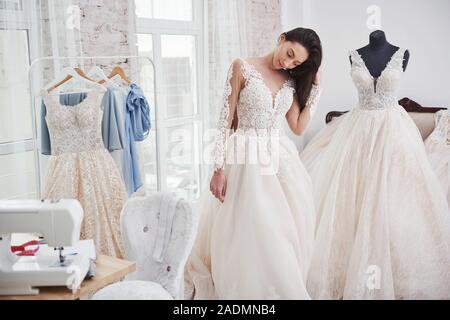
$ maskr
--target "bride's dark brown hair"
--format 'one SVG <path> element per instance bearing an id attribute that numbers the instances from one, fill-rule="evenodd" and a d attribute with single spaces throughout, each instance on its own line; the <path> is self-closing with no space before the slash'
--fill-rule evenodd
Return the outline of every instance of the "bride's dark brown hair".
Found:
<path id="1" fill-rule="evenodd" d="M 283 33 L 285 37 L 286 41 L 296 42 L 305 47 L 309 54 L 308 59 L 293 69 L 288 70 L 289 73 L 294 80 L 297 98 L 300 107 L 300 111 L 304 108 L 312 88 L 313 83 L 316 73 L 317 73 L 322 61 L 322 48 L 320 38 L 314 30 L 306 28 L 299 27 Z"/>

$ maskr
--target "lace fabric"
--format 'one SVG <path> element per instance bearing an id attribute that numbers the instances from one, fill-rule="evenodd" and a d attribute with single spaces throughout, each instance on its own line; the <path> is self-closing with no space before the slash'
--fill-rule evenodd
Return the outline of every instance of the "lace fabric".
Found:
<path id="1" fill-rule="evenodd" d="M 314 116 L 316 109 L 318 105 L 319 100 L 321 96 L 322 90 L 320 86 L 318 85 L 314 85 L 314 83 L 311 89 L 311 92 L 306 104 L 306 107 L 310 109 L 310 116 L 311 118 Z"/>
<path id="2" fill-rule="evenodd" d="M 429 160 L 433 169 L 436 174 L 443 189 L 447 196 L 447 201 L 450 207 L 450 110 L 441 110 L 435 113 L 435 128 L 425 142 L 425 145 Z"/>
<path id="3" fill-rule="evenodd" d="M 255 67 L 244 60 L 237 58 L 230 67 L 224 93 L 224 99 L 215 150 L 216 168 L 223 168 L 227 178 L 227 187 L 224 201 L 220 202 L 208 192 L 204 193 L 199 201 L 198 211 L 200 215 L 199 226 L 194 245 L 185 268 L 185 297 L 195 299 L 310 299 L 306 287 L 306 278 L 314 241 L 315 212 L 311 181 L 299 158 L 297 148 L 287 135 L 282 135 L 282 122 L 293 103 L 295 89 L 291 79 L 287 79 L 276 92 L 272 93 Z M 258 144 L 267 142 L 273 158 L 267 158 L 260 162 L 251 160 L 259 157 L 259 150 L 249 147 L 256 139 Z M 238 114 L 238 124 L 236 132 L 227 136 L 234 113 Z M 234 156 L 240 157 L 244 152 L 247 157 L 235 165 Z M 311 96 L 309 107 L 318 101 Z"/>
<path id="4" fill-rule="evenodd" d="M 427 156 L 419 130 L 407 112 L 398 103 L 395 95 L 402 73 L 402 58 L 406 49 L 398 49 L 376 81 L 370 74 L 356 51 L 351 51 L 352 63 L 351 74 L 359 95 L 359 105 L 326 126 L 311 140 L 301 155 L 313 181 L 317 219 L 314 252 L 308 275 L 307 288 L 314 299 L 448 299 L 450 295 L 450 216 L 447 201 Z"/>
<path id="5" fill-rule="evenodd" d="M 400 83 L 401 77 L 403 73 L 402 66 L 405 49 L 399 48 L 390 59 L 379 77 L 376 78 L 371 75 L 363 59 L 357 50 L 351 50 L 349 53 L 352 59 L 351 76 L 358 91 L 359 101 L 359 108 L 367 110 L 381 110 L 387 107 L 398 104 L 396 95 L 396 91 Z"/>
<path id="6" fill-rule="evenodd" d="M 101 122 L 101 112 L 92 112 L 93 106 L 99 108 L 104 93 L 97 91 L 93 91 L 89 92 L 84 100 L 77 105 L 69 107 L 62 105 L 48 94 L 46 90 L 43 90 L 42 93 L 45 103 L 48 109 L 48 113 L 45 117 L 49 128 L 49 134 L 51 138 L 53 155 L 58 155 L 69 152 L 80 152 L 84 150 L 99 149 L 104 148 L 101 135 L 97 134 L 100 129 L 99 127 L 91 124 Z"/>
<path id="7" fill-rule="evenodd" d="M 224 169 L 226 162 L 226 149 L 227 141 L 231 134 L 231 124 L 236 110 L 239 121 L 237 129 L 242 132 L 253 131 L 259 134 L 267 134 L 272 132 L 283 133 L 282 121 L 285 115 L 293 103 L 293 95 L 295 92 L 294 81 L 290 78 L 286 79 L 274 96 L 266 84 L 260 72 L 251 64 L 245 60 L 241 59 L 235 59 L 229 69 L 223 97 L 223 105 L 220 113 L 213 157 L 215 170 Z M 318 103 L 321 92 L 321 88 L 314 85 L 312 89 L 306 105 L 313 113 Z"/>
<path id="8" fill-rule="evenodd" d="M 43 89 L 42 96 L 47 107 L 47 113 L 46 117 L 52 146 L 52 155 L 49 160 L 43 193 L 43 197 L 56 199 L 67 198 L 77 199 L 83 207 L 84 217 L 81 229 L 81 239 L 93 239 L 96 246 L 97 253 L 112 256 L 123 257 L 123 247 L 120 235 L 120 213 L 123 205 L 127 198 L 124 186 L 117 167 L 108 151 L 104 147 L 101 134 L 101 126 L 102 112 L 100 106 L 104 92 L 91 91 L 83 101 L 75 106 L 67 107 L 62 105 L 50 96 L 47 91 Z"/>
<path id="9" fill-rule="evenodd" d="M 448 110 L 441 110 L 435 113 L 435 128 L 431 134 L 428 138 L 428 140 L 435 141 L 435 142 L 450 145 L 450 111 Z"/>

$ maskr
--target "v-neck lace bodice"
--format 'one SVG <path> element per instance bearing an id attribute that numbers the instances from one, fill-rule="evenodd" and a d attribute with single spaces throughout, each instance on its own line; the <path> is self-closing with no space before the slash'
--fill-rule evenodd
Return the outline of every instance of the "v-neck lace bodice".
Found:
<path id="1" fill-rule="evenodd" d="M 284 131 L 283 122 L 286 114 L 292 105 L 295 92 L 295 83 L 293 79 L 289 78 L 285 80 L 280 88 L 274 94 L 267 85 L 261 73 L 252 65 L 245 60 L 237 58 L 229 69 L 223 97 L 223 106 L 219 118 L 218 129 L 215 141 L 214 156 L 215 169 L 220 169 L 224 167 L 225 161 L 225 144 L 230 132 L 231 122 L 233 120 L 234 110 L 236 110 L 238 121 L 237 129 L 239 132 L 255 134 L 259 136 L 264 135 L 276 134 L 285 135 Z M 307 102 L 305 106 L 314 109 L 318 101 L 321 91 L 318 86 L 313 86 Z M 241 75 L 245 82 L 242 89 L 237 84 Z M 233 114 L 229 111 L 232 110 Z"/>
<path id="2" fill-rule="evenodd" d="M 245 80 L 245 86 L 240 92 L 237 106 L 238 122 L 238 129 L 248 130 L 249 129 L 262 129 L 266 130 L 277 129 L 281 129 L 281 124 L 279 120 L 283 119 L 282 115 L 286 114 L 293 102 L 293 95 L 295 91 L 293 79 L 288 78 L 274 95 L 264 80 L 260 72 L 252 65 L 246 61 L 242 59 L 242 73 Z"/>
<path id="3" fill-rule="evenodd" d="M 273 93 L 269 86 L 266 83 L 260 71 L 257 70 L 255 66 L 245 60 L 242 60 L 244 65 L 243 67 L 246 72 L 245 71 L 246 78 L 247 80 L 252 78 L 257 79 L 260 81 L 262 86 L 266 88 L 272 99 L 272 107 L 275 108 L 276 106 L 278 96 L 286 86 L 293 88 L 293 80 L 289 77 L 284 81 L 283 82 L 279 89 L 274 92 L 276 93 Z"/>
<path id="4" fill-rule="evenodd" d="M 403 57 L 406 49 L 399 48 L 392 56 L 379 77 L 373 77 L 370 73 L 364 61 L 358 51 L 354 50 L 350 51 L 349 54 L 352 58 L 351 75 L 358 92 L 359 98 L 359 108 L 373 110 L 384 109 L 390 106 L 399 104 L 396 96 L 396 92 L 399 86 L 401 77 L 403 73 Z"/>

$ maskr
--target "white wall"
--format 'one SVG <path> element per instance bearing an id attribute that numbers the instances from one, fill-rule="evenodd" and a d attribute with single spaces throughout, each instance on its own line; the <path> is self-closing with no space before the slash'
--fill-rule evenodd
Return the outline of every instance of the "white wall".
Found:
<path id="1" fill-rule="evenodd" d="M 281 22 L 282 32 L 288 31 L 302 25 L 298 22 L 301 20 L 299 16 L 299 12 L 302 12 L 302 1 L 296 0 L 281 0 Z M 284 130 L 286 133 L 294 142 L 296 146 L 299 151 L 303 149 L 305 142 L 305 138 L 303 135 L 299 137 L 292 133 L 292 132 L 285 121 Z"/>
<path id="2" fill-rule="evenodd" d="M 368 43 L 369 35 L 372 30 L 366 24 L 372 15 L 365 13 L 369 6 L 376 5 L 380 10 L 381 29 L 385 31 L 387 39 L 392 44 L 410 49 L 410 59 L 403 83 L 398 93 L 398 99 L 406 96 L 425 106 L 450 106 L 450 2 L 446 0 L 432 0 L 428 1 L 414 0 L 349 0 L 343 1 L 321 0 L 282 0 L 282 26 L 284 30 L 299 26 L 312 28 L 318 33 L 322 41 L 324 56 L 322 67 L 322 82 L 324 90 L 318 109 L 304 137 L 306 143 L 325 125 L 325 117 L 328 112 L 334 110 L 346 110 L 357 104 L 357 95 L 349 74 L 350 63 L 348 57 L 348 50 L 360 48 Z"/>

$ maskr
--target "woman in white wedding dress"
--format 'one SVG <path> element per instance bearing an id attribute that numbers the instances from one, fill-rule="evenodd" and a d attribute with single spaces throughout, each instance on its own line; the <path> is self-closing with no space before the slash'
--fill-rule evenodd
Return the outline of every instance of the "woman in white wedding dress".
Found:
<path id="1" fill-rule="evenodd" d="M 308 277 L 308 291 L 314 299 L 450 299 L 450 215 L 445 196 L 429 163 L 421 136 L 415 124 L 408 114 L 399 104 L 395 94 L 403 73 L 403 58 L 406 50 L 398 47 L 378 79 L 372 76 L 357 50 L 351 51 L 351 75 L 359 94 L 359 103 L 354 109 L 338 118 L 316 135 L 300 155 L 311 176 L 317 213 L 316 243 Z"/>
<path id="2" fill-rule="evenodd" d="M 185 290 L 187 299 L 309 299 L 306 289 L 306 276 L 312 253 L 315 216 L 310 178 L 301 162 L 295 145 L 283 132 L 283 122 L 287 120 L 290 129 L 298 135 L 302 133 L 309 121 L 311 109 L 316 105 L 320 92 L 317 75 L 322 56 L 320 40 L 315 32 L 309 29 L 298 28 L 281 34 L 277 48 L 265 57 L 249 59 L 236 59 L 230 67 L 225 88 L 224 98 L 215 145 L 215 170 L 210 184 L 212 195 L 206 192 L 200 200 L 200 221 L 196 240 L 185 269 Z M 236 131 L 229 136 L 230 127 L 237 119 Z"/>

